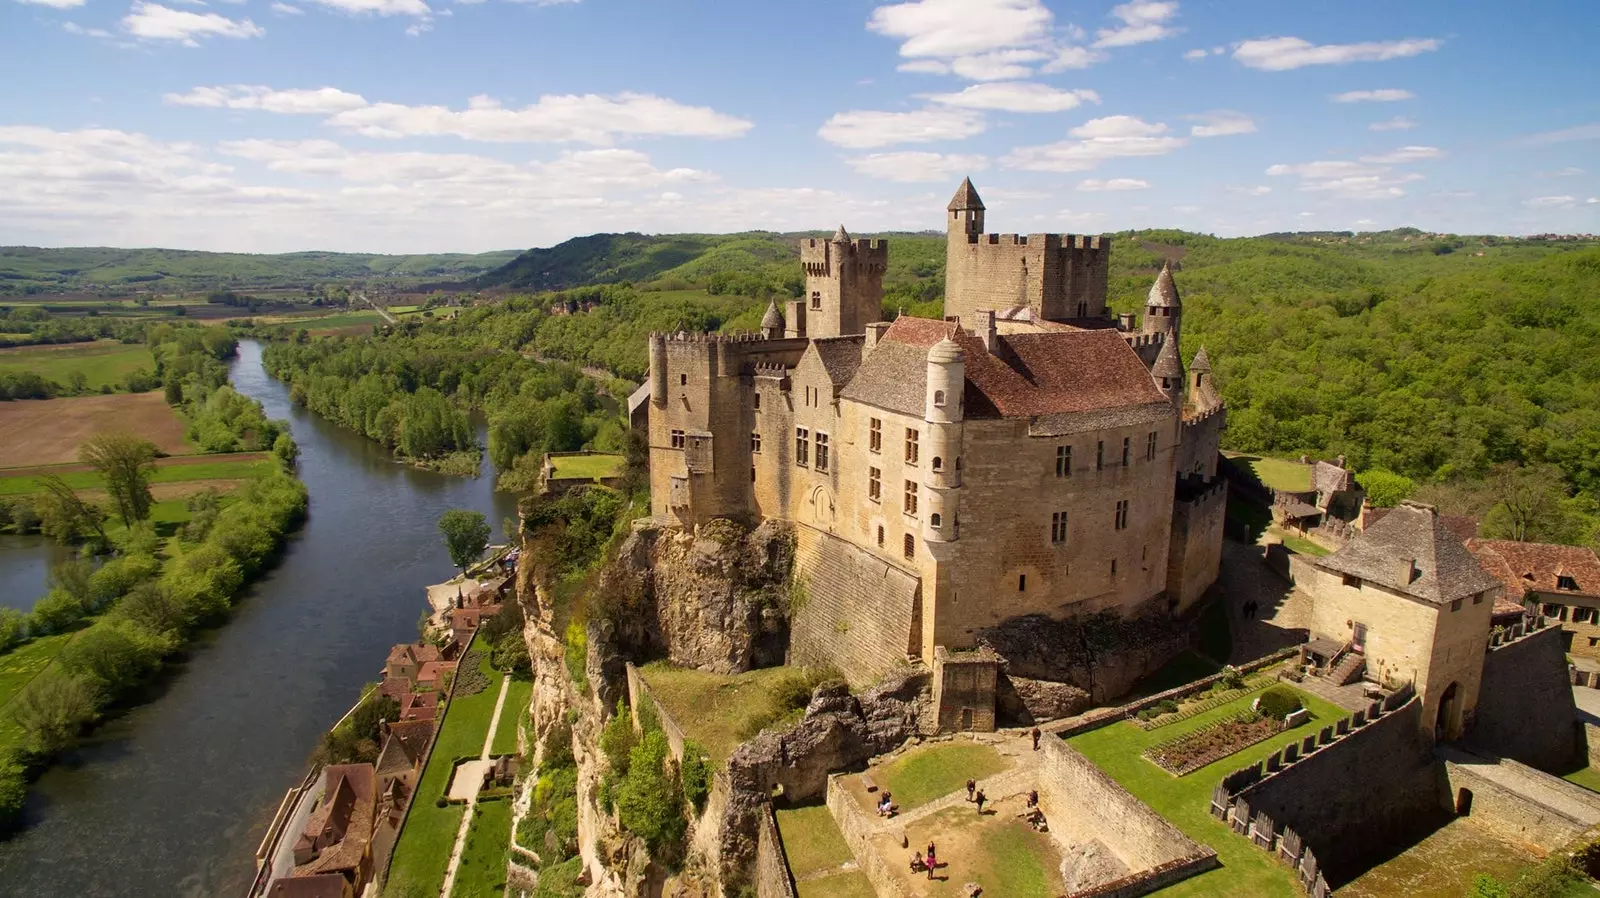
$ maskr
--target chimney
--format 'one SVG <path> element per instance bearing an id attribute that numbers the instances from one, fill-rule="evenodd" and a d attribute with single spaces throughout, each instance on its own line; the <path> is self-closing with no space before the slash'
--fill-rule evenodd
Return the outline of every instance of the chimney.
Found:
<path id="1" fill-rule="evenodd" d="M 789 310 L 785 322 L 785 336 L 789 338 L 800 338 L 806 336 L 806 305 L 804 300 L 794 300 L 789 302 Z"/>
<path id="2" fill-rule="evenodd" d="M 1400 563 L 1400 577 L 1402 585 L 1408 585 L 1416 581 L 1421 576 L 1421 572 L 1416 566 L 1415 558 L 1403 558 Z"/>
<path id="3" fill-rule="evenodd" d="M 1134 314 L 1131 312 L 1123 312 L 1118 314 L 1119 326 L 1119 330 L 1125 333 L 1133 331 L 1134 325 Z"/>
<path id="4" fill-rule="evenodd" d="M 983 343 L 987 351 L 992 355 L 997 352 L 997 331 L 995 321 L 995 314 L 993 310 L 981 310 L 976 313 L 976 324 L 973 330 L 975 334 Z"/>
<path id="5" fill-rule="evenodd" d="M 867 324 L 865 328 L 865 339 L 863 347 L 863 357 L 878 345 L 887 329 L 890 327 L 890 323 L 880 321 Z"/>

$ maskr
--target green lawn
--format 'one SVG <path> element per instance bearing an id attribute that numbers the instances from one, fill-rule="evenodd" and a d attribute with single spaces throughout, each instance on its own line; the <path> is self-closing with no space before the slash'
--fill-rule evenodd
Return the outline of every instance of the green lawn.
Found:
<path id="1" fill-rule="evenodd" d="M 555 468 L 553 476 L 558 479 L 590 479 L 614 477 L 620 475 L 626 460 L 620 455 L 597 454 L 593 455 L 561 457 L 552 459 Z"/>
<path id="2" fill-rule="evenodd" d="M 1174 725 L 1146 732 L 1126 721 L 1075 736 L 1068 742 L 1115 780 L 1192 838 L 1215 849 L 1222 867 L 1156 893 L 1173 898 L 1196 896 L 1300 896 L 1300 891 L 1287 869 L 1209 815 L 1211 792 L 1221 778 L 1344 716 L 1349 712 L 1302 692 L 1300 697 L 1316 718 L 1314 723 L 1273 737 L 1178 779 L 1139 755 L 1147 747 L 1204 726 L 1248 708 L 1253 694 Z"/>
<path id="3" fill-rule="evenodd" d="M 480 665 L 490 684 L 477 694 L 458 697 L 448 704 L 438 737 L 408 811 L 403 830 L 391 860 L 391 877 L 423 893 L 436 895 L 443 880 L 463 811 L 462 805 L 436 806 L 436 800 L 445 796 L 456 757 L 478 757 L 489 727 L 499 689 L 500 674 L 488 667 L 487 648 L 476 637 L 468 651 L 481 648 Z"/>
<path id="4" fill-rule="evenodd" d="M 834 869 L 852 859 L 852 853 L 843 838 L 832 816 L 824 804 L 777 810 L 775 815 L 791 872 L 797 879 L 819 872 Z"/>
<path id="5" fill-rule="evenodd" d="M 1287 460 L 1247 455 L 1231 455 L 1228 460 L 1237 467 L 1251 474 L 1266 487 L 1277 490 L 1296 492 L 1303 492 L 1312 489 L 1310 466 Z"/>
<path id="6" fill-rule="evenodd" d="M 103 340 L 65 346 L 27 346 L 0 350 L 0 372 L 32 372 L 66 386 L 71 371 L 83 371 L 90 389 L 99 389 L 102 385 L 121 386 L 125 375 L 141 367 L 154 372 L 154 360 L 147 347 L 141 344 L 125 344 L 115 341 Z"/>
<path id="7" fill-rule="evenodd" d="M 23 733 L 6 710 L 6 706 L 22 688 L 51 664 L 69 641 L 74 637 L 76 631 L 36 639 L 5 654 L 0 656 L 0 756 L 8 754 L 10 748 L 20 742 Z"/>
<path id="8" fill-rule="evenodd" d="M 383 318 L 375 311 L 365 311 L 325 316 L 316 318 L 301 319 L 285 322 L 292 325 L 318 331 L 385 323 Z"/>
<path id="9" fill-rule="evenodd" d="M 705 748 L 714 765 L 720 765 L 744 739 L 741 735 L 748 723 L 768 713 L 771 706 L 769 690 L 777 681 L 800 674 L 795 668 L 784 667 L 768 668 L 735 675 L 725 675 L 675 667 L 664 662 L 654 662 L 639 669 L 640 673 L 656 698 L 689 738 Z"/>
<path id="10" fill-rule="evenodd" d="M 1175 657 L 1160 669 L 1139 683 L 1134 690 L 1134 695 L 1152 695 L 1190 683 L 1216 673 L 1220 670 L 1219 666 L 1211 660 L 1192 651 L 1186 650 Z"/>
<path id="11" fill-rule="evenodd" d="M 228 455 L 215 456 L 215 461 L 178 464 L 157 464 L 150 473 L 149 482 L 153 484 L 210 480 L 247 480 L 263 465 L 272 463 L 257 453 L 241 453 L 242 458 L 234 458 Z M 0 470 L 0 495 L 19 495 L 42 490 L 41 477 L 36 474 L 7 475 Z M 104 489 L 104 481 L 99 473 L 91 471 L 71 471 L 57 475 L 70 487 L 76 490 Z"/>
<path id="12" fill-rule="evenodd" d="M 904 813 L 963 787 L 967 779 L 977 779 L 980 789 L 984 778 L 1002 772 L 1007 766 L 1001 757 L 989 746 L 967 741 L 958 741 L 916 748 L 889 763 L 873 769 L 871 773 L 880 790 L 892 791 L 894 801 Z"/>
<path id="13" fill-rule="evenodd" d="M 509 847 L 513 802 L 509 799 L 480 802 L 476 805 L 451 896 L 455 898 L 489 898 L 503 895 L 506 876 L 506 860 Z"/>
<path id="14" fill-rule="evenodd" d="M 1328 556 L 1332 551 L 1306 538 L 1280 528 L 1271 528 L 1271 535 L 1280 539 L 1287 548 L 1297 553 L 1317 557 Z"/>
<path id="15" fill-rule="evenodd" d="M 1013 819 L 1000 826 L 985 827 L 979 837 L 987 868 L 973 870 L 974 878 L 984 884 L 986 893 L 1024 898 L 1052 898 L 1059 893 L 1059 878 L 1052 875 L 1059 859 L 1055 846 L 1022 821 Z"/>
<path id="16" fill-rule="evenodd" d="M 516 754 L 518 750 L 518 727 L 521 722 L 527 720 L 532 694 L 532 681 L 513 677 L 509 682 L 505 702 L 497 726 L 491 750 L 494 755 Z M 498 688 L 499 679 L 491 683 L 491 689 Z"/>
<path id="17" fill-rule="evenodd" d="M 797 898 L 878 898 L 869 880 L 864 873 L 858 871 L 845 873 L 797 883 Z"/>
<path id="18" fill-rule="evenodd" d="M 1589 766 L 1584 767 L 1564 775 L 1565 779 L 1592 791 L 1600 792 L 1600 772 Z"/>

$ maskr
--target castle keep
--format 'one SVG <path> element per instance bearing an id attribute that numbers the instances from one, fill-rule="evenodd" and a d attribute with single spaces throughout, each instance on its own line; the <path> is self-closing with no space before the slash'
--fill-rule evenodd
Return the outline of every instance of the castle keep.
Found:
<path id="1" fill-rule="evenodd" d="M 983 631 L 1034 615 L 1059 620 L 1102 611 L 1172 614 L 1185 610 L 1216 580 L 1226 491 L 1215 474 L 1224 413 L 1203 349 L 1185 373 L 1179 350 L 1181 303 L 1171 269 L 1163 268 L 1151 288 L 1142 327 L 1107 316 L 1108 237 L 986 235 L 982 200 L 967 180 L 950 203 L 946 319 L 879 320 L 887 242 L 852 239 L 842 226 L 831 239 L 803 242 L 804 295 L 783 308 L 769 306 L 759 335 L 652 334 L 648 418 L 652 513 L 689 529 L 722 517 L 752 524 L 772 518 L 794 524 L 797 568 L 805 592 L 791 619 L 791 661 L 835 665 L 857 683 L 873 680 L 911 659 L 932 665 L 978 646 Z M 954 725 L 981 727 L 994 713 L 980 704 Z"/>

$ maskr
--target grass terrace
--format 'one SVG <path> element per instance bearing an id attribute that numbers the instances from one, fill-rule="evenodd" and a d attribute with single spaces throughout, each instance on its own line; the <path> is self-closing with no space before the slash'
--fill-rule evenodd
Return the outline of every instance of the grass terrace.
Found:
<path id="1" fill-rule="evenodd" d="M 686 738 L 697 742 L 705 748 L 714 765 L 721 765 L 738 745 L 767 726 L 781 726 L 798 720 L 803 712 L 803 701 L 799 710 L 775 704 L 774 693 L 783 688 L 795 695 L 802 691 L 809 697 L 809 686 L 796 689 L 793 684 L 807 679 L 807 673 L 799 668 L 785 667 L 766 668 L 735 675 L 725 675 L 677 667 L 665 662 L 654 662 L 639 669 L 639 673 L 668 714 L 683 730 Z"/>
<path id="2" fill-rule="evenodd" d="M 508 684 L 506 696 L 491 748 L 491 755 L 506 755 L 518 753 L 518 728 L 520 723 L 528 719 L 533 686 L 532 680 L 512 678 Z M 491 681 L 491 689 L 498 689 L 498 679 Z"/>
<path id="3" fill-rule="evenodd" d="M 115 340 L 97 340 L 92 342 L 0 348 L 0 372 L 22 373 L 31 372 L 66 386 L 72 371 L 83 371 L 89 389 L 99 390 L 103 385 L 121 389 L 126 375 L 140 368 L 154 371 L 154 360 L 148 348 L 141 344 L 125 344 Z"/>
<path id="4" fill-rule="evenodd" d="M 1312 489 L 1310 466 L 1297 462 L 1280 459 L 1247 455 L 1234 454 L 1227 456 L 1230 463 L 1254 477 L 1260 483 L 1270 489 L 1293 492 L 1303 492 Z"/>
<path id="5" fill-rule="evenodd" d="M 218 455 L 171 457 L 156 460 L 148 481 L 153 485 L 207 481 L 240 481 L 250 478 L 264 465 L 271 464 L 268 454 L 262 451 Z M 18 495 L 42 491 L 43 476 L 55 474 L 75 491 L 104 489 L 104 481 L 101 475 L 80 464 L 37 467 L 9 471 L 0 469 L 0 495 Z"/>
<path id="6" fill-rule="evenodd" d="M 1247 710 L 1254 695 L 1249 695 L 1171 726 L 1146 731 L 1126 721 L 1071 737 L 1068 742 L 1121 785 L 1192 838 L 1215 849 L 1222 866 L 1161 891 L 1163 898 L 1229 898 L 1242 895 L 1293 898 L 1302 894 L 1288 870 L 1209 815 L 1211 792 L 1224 775 L 1261 759 L 1305 735 L 1306 727 L 1292 729 L 1177 778 L 1140 756 L 1150 746 L 1202 728 Z M 1303 704 L 1324 724 L 1348 715 L 1346 711 L 1316 697 L 1299 692 Z"/>
<path id="7" fill-rule="evenodd" d="M 1317 557 L 1332 555 L 1332 551 L 1306 538 L 1281 528 L 1273 527 L 1270 531 L 1271 536 L 1280 539 L 1287 548 L 1297 553 Z"/>
<path id="8" fill-rule="evenodd" d="M 513 802 L 509 799 L 490 800 L 477 803 L 468 831 L 451 898 L 496 898 L 504 894 L 507 858 L 511 828 Z M 451 829 L 452 839 L 457 830 Z"/>
<path id="9" fill-rule="evenodd" d="M 796 885 L 798 898 L 878 898 L 864 872 L 852 871 L 804 881 L 797 881 Z"/>
<path id="10" fill-rule="evenodd" d="M 894 801 L 904 813 L 963 788 L 967 779 L 975 779 L 981 784 L 985 778 L 1001 773 L 1010 765 L 989 746 L 975 742 L 957 741 L 916 748 L 870 771 L 880 790 L 892 791 Z"/>
<path id="11" fill-rule="evenodd" d="M 576 456 L 561 456 L 551 459 L 554 466 L 553 479 L 582 479 L 586 480 L 616 477 L 622 473 L 626 460 L 620 455 L 593 454 Z"/>
<path id="12" fill-rule="evenodd" d="M 828 809 L 824 804 L 777 810 L 775 816 L 791 872 L 797 880 L 837 871 L 844 865 L 853 861 L 853 856 Z"/>

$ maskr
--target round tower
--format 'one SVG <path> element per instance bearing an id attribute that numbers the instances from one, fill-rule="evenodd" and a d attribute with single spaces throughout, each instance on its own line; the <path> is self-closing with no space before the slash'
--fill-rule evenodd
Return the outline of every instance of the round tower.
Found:
<path id="1" fill-rule="evenodd" d="M 1181 322 L 1181 301 L 1168 260 L 1163 266 L 1148 294 L 1142 330 L 1145 334 L 1164 333 L 1170 342 L 1178 341 Z"/>
<path id="2" fill-rule="evenodd" d="M 964 348 L 947 336 L 929 349 L 926 361 L 925 421 L 928 443 L 923 487 L 927 495 L 927 508 L 923 523 L 923 538 L 931 543 L 953 542 L 958 538 L 958 513 L 961 476 L 963 434 Z"/>
<path id="3" fill-rule="evenodd" d="M 652 401 L 655 406 L 662 407 L 666 405 L 668 396 L 666 335 L 659 333 L 652 333 L 649 342 L 649 369 Z"/>
<path id="4" fill-rule="evenodd" d="M 1151 374 L 1161 390 L 1174 405 L 1182 404 L 1184 389 L 1184 372 L 1176 339 L 1169 338 L 1163 344 L 1159 354 L 1151 370 Z"/>
<path id="5" fill-rule="evenodd" d="M 783 337 L 784 331 L 784 319 L 776 304 L 776 299 L 772 299 L 761 322 L 760 329 L 763 339 L 779 339 Z"/>

